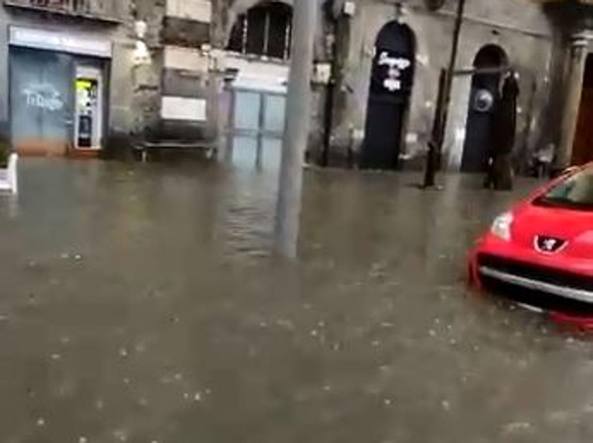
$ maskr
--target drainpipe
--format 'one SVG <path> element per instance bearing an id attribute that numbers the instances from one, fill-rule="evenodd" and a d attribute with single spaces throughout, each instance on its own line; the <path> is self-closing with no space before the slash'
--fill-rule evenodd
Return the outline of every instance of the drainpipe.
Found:
<path id="1" fill-rule="evenodd" d="M 429 150 L 428 152 L 424 180 L 422 188 L 431 188 L 435 187 L 435 183 L 436 173 L 439 166 L 444 140 L 444 134 L 446 126 L 451 95 L 452 84 L 459 46 L 460 36 L 466 0 L 458 0 L 452 44 L 451 53 L 447 70 L 441 73 L 439 97 L 438 103 L 441 104 L 436 109 L 431 138 L 429 142 Z"/>
<path id="2" fill-rule="evenodd" d="M 332 135 L 335 120 L 334 111 L 337 103 L 339 87 L 342 86 L 343 57 L 345 57 L 344 53 L 349 41 L 350 24 L 349 20 L 353 17 L 356 12 L 356 4 L 352 0 L 348 1 L 344 0 L 325 0 L 324 7 L 326 15 L 331 28 L 331 32 L 334 36 L 330 51 L 331 63 L 331 76 L 330 81 L 327 86 L 327 94 L 324 108 L 325 118 L 324 117 L 323 149 L 321 159 L 321 165 L 327 167 L 329 163 Z M 351 168 L 351 159 L 349 158 L 348 163 Z M 351 150 L 349 149 L 349 157 L 351 154 Z"/>
<path id="3" fill-rule="evenodd" d="M 331 75 L 329 83 L 327 84 L 326 97 L 324 109 L 324 131 L 323 148 L 321 161 L 321 165 L 326 168 L 329 164 L 329 153 L 331 145 L 331 140 L 333 121 L 333 117 L 335 97 L 335 89 L 337 78 L 337 70 L 338 72 L 337 61 L 338 52 L 337 48 L 338 21 L 339 20 L 330 15 L 332 31 L 334 38 L 331 49 Z"/>

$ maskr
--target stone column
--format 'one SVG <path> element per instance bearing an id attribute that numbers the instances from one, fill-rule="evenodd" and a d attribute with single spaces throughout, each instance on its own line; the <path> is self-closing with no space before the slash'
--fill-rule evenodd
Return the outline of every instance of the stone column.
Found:
<path id="1" fill-rule="evenodd" d="M 585 64 L 588 52 L 589 35 L 584 33 L 580 33 L 572 36 L 566 75 L 565 80 L 565 99 L 562 112 L 562 116 L 560 138 L 560 143 L 556 155 L 554 167 L 557 171 L 569 167 L 571 162 L 582 92 Z"/>

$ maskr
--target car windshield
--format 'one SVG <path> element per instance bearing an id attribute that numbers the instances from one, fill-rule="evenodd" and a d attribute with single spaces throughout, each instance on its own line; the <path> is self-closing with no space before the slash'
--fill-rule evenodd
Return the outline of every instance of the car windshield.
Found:
<path id="1" fill-rule="evenodd" d="M 586 169 L 571 176 L 550 189 L 544 194 L 536 199 L 534 203 L 541 206 L 547 206 L 562 207 L 585 210 L 593 210 L 593 169 Z"/>

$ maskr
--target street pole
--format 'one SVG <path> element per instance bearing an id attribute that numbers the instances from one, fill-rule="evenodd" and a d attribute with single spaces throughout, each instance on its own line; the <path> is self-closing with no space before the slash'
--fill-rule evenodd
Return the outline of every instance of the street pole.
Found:
<path id="1" fill-rule="evenodd" d="M 433 188 L 435 185 L 435 178 L 442 151 L 450 101 L 452 85 L 459 46 L 460 35 L 462 26 L 466 0 L 458 0 L 451 52 L 448 66 L 446 71 L 441 74 L 439 97 L 432 134 L 431 140 L 430 140 L 424 179 L 423 188 Z"/>
<path id="2" fill-rule="evenodd" d="M 295 0 L 293 9 L 292 44 L 290 70 L 287 95 L 285 124 L 279 182 L 275 232 L 275 248 L 278 253 L 288 258 L 296 258 L 297 254 L 300 223 L 304 154 L 307 145 L 311 114 L 311 80 L 314 51 L 314 39 L 317 21 L 318 5 L 318 0 Z"/>

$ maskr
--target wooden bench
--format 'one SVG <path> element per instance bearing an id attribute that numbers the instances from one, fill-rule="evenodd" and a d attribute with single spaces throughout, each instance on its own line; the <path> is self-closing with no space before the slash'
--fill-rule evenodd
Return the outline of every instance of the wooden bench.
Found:
<path id="1" fill-rule="evenodd" d="M 134 148 L 140 154 L 142 162 L 146 162 L 150 152 L 163 151 L 201 152 L 205 154 L 208 159 L 211 159 L 215 157 L 217 150 L 215 143 L 197 142 L 170 141 L 164 140 L 165 141 L 153 142 L 142 142 L 135 145 Z"/>

